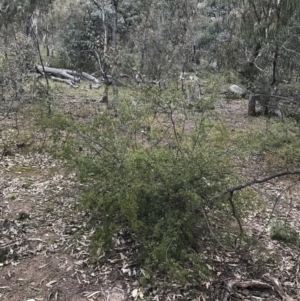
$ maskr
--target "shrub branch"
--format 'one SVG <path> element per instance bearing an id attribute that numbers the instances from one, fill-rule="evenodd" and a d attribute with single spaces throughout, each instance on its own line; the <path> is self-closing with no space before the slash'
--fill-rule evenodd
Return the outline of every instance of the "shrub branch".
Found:
<path id="1" fill-rule="evenodd" d="M 244 189 L 244 188 L 252 186 L 256 184 L 259 184 L 267 182 L 273 179 L 288 175 L 291 175 L 300 174 L 300 170 L 286 170 L 288 171 L 284 171 L 277 173 L 273 174 L 267 177 L 260 179 L 254 179 L 251 181 L 242 183 L 238 185 L 230 187 L 225 191 L 210 199 L 209 202 L 214 201 L 228 194 L 229 194 L 229 196 L 228 200 L 230 203 L 232 209 L 233 217 L 237 220 L 241 235 L 243 232 L 242 226 L 241 222 L 236 213 L 235 204 L 234 206 L 233 198 L 234 192 L 237 191 Z"/>
<path id="2" fill-rule="evenodd" d="M 267 182 L 273 179 L 288 175 L 293 175 L 300 174 L 300 170 L 290 170 L 292 171 L 287 170 L 287 171 L 280 172 L 261 179 L 254 179 L 251 181 L 242 183 L 238 185 L 230 187 L 225 191 L 215 196 L 208 201 L 214 201 L 221 198 L 229 193 L 233 193 L 236 191 L 238 191 L 244 189 L 244 188 L 252 186 L 256 184 L 259 184 Z"/>

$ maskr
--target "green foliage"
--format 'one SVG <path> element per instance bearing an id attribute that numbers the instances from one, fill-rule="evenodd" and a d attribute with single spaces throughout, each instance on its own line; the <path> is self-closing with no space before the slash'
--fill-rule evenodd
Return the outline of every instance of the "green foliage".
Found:
<path id="1" fill-rule="evenodd" d="M 82 21 L 82 19 L 80 23 L 70 24 L 67 30 L 64 31 L 63 36 L 64 50 L 59 52 L 60 62 L 60 67 L 67 67 L 71 68 L 75 67 L 81 70 L 81 69 L 87 71 L 95 69 L 95 62 L 93 58 L 93 49 L 97 43 L 97 36 L 95 32 L 97 26 L 97 22 L 89 21 Z"/>
<path id="2" fill-rule="evenodd" d="M 229 0 L 228 3 L 233 5 L 230 13 L 227 17 L 223 31 L 225 31 L 228 24 L 232 31 L 232 35 L 224 41 L 216 43 L 218 49 L 224 48 L 220 55 L 225 64 L 232 67 L 240 74 L 242 82 L 252 93 L 261 94 L 260 102 L 264 108 L 264 114 L 268 114 L 272 109 L 272 105 L 280 103 L 281 108 L 288 105 L 282 103 L 280 98 L 273 98 L 272 96 L 283 78 L 286 81 L 292 78 L 297 68 L 295 64 L 298 60 L 298 56 L 295 50 L 299 48 L 299 39 L 298 22 L 300 10 L 300 2 L 297 0 L 285 1 L 275 6 L 273 0 L 254 1 L 250 0 L 235 1 Z M 253 106 L 250 114 L 255 116 L 255 109 Z M 293 89 L 295 94 L 297 89 Z"/>
<path id="3" fill-rule="evenodd" d="M 289 244 L 299 247 L 300 245 L 300 237 L 298 233 L 291 226 L 286 223 L 285 223 L 278 221 L 272 225 L 270 236 L 271 234 L 271 239 L 283 242 Z"/>
<path id="4" fill-rule="evenodd" d="M 175 92 L 167 92 L 163 95 L 155 88 L 141 93 L 134 100 L 130 99 L 120 100 L 116 108 L 117 115 L 107 110 L 95 115 L 88 125 L 71 125 L 66 129 L 72 132 L 72 128 L 76 127 L 76 131 L 71 134 L 62 149 L 66 158 L 76 166 L 78 178 L 83 182 L 85 187 L 80 199 L 81 206 L 92 213 L 93 226 L 97 228 L 94 238 L 94 247 L 110 248 L 114 234 L 125 230 L 134 234 L 139 246 L 138 261 L 152 268 L 159 268 L 161 272 L 169 272 L 171 268 L 185 263 L 197 249 L 199 239 L 210 234 L 203 216 L 203 208 L 214 211 L 215 203 L 208 202 L 210 198 L 225 188 L 229 181 L 231 172 L 228 166 L 227 144 L 230 136 L 228 130 L 220 122 L 210 122 L 205 116 L 206 112 L 199 114 L 188 108 Z M 74 152 L 79 145 L 83 146 L 83 152 Z"/>
<path id="5" fill-rule="evenodd" d="M 101 56 L 106 44 L 111 45 L 112 39 L 113 17 L 113 10 L 109 2 L 104 5 L 103 9 L 91 1 L 65 4 L 71 6 L 64 17 L 64 21 L 65 25 L 59 34 L 62 41 L 61 46 L 58 52 L 59 56 L 58 60 L 60 67 L 73 68 L 86 71 L 94 71 L 99 68 L 97 59 L 95 59 L 95 50 Z M 118 60 L 120 69 L 124 66 L 124 71 L 128 73 L 127 60 L 130 66 L 135 59 L 133 53 L 131 53 L 133 46 L 132 42 L 130 45 L 130 52 L 125 46 L 126 44 L 124 40 L 124 47 L 120 48 L 120 59 L 114 55 L 110 58 L 108 53 L 105 54 L 105 69 L 110 67 L 111 62 Z M 118 32 L 125 40 L 131 23 L 126 17 L 130 18 L 126 11 L 122 11 L 123 15 L 118 18 L 117 27 L 118 25 Z M 58 18 L 62 11 L 57 11 L 59 4 L 57 4 L 56 13 Z M 108 36 L 103 36 L 105 31 Z M 103 13 L 105 17 L 103 22 Z"/>
<path id="6" fill-rule="evenodd" d="M 31 180 L 27 180 L 26 183 L 25 183 L 21 186 L 26 189 L 30 189 L 31 185 L 32 187 L 33 182 Z"/>
<path id="7" fill-rule="evenodd" d="M 58 49 L 58 57 L 56 63 L 62 68 L 68 68 L 87 71 L 95 70 L 95 61 L 93 58 L 93 51 L 100 46 L 101 35 L 102 29 L 101 12 L 92 5 L 89 1 L 83 2 L 76 1 L 72 3 L 68 1 L 64 3 L 55 3 L 54 5 L 53 12 L 54 18 L 59 20 L 57 25 L 59 32 L 59 37 L 61 41 L 60 46 Z"/>

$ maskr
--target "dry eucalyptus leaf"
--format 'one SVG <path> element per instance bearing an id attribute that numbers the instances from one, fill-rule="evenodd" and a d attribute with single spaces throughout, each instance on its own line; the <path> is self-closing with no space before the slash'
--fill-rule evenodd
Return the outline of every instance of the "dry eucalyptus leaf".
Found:
<path id="1" fill-rule="evenodd" d="M 92 293 L 91 293 L 86 297 L 89 298 L 90 298 L 102 292 L 100 291 L 96 291 Z"/>
<path id="2" fill-rule="evenodd" d="M 138 289 L 134 289 L 131 293 L 131 295 L 134 299 L 135 298 L 138 296 Z"/>
<path id="3" fill-rule="evenodd" d="M 49 288 L 53 288 L 52 287 L 57 281 L 58 280 L 53 280 L 49 282 L 45 285 Z"/>

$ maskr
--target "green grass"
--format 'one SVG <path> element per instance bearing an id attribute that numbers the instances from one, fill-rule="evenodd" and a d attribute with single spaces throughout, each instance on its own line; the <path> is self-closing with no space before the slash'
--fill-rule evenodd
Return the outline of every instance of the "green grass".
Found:
<path id="1" fill-rule="evenodd" d="M 9 197 L 11 200 L 15 200 L 17 198 L 17 194 L 14 193 L 9 196 Z"/>
<path id="2" fill-rule="evenodd" d="M 275 240 L 288 244 L 298 247 L 300 246 L 300 237 L 297 231 L 296 231 L 289 225 L 280 221 L 276 221 L 272 226 L 270 234 L 271 240 Z"/>

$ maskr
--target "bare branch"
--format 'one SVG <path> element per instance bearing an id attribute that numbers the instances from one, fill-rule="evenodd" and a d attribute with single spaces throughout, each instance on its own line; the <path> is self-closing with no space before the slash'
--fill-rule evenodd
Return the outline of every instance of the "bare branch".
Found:
<path id="1" fill-rule="evenodd" d="M 212 236 L 216 241 L 219 245 L 220 246 L 224 249 L 225 248 L 224 246 L 219 240 L 216 236 L 211 228 L 210 223 L 208 219 L 207 214 L 204 208 L 202 207 L 201 207 L 203 214 L 204 217 L 208 228 Z"/>
<path id="2" fill-rule="evenodd" d="M 214 201 L 230 193 L 232 193 L 236 191 L 244 189 L 244 188 L 252 186 L 256 184 L 259 184 L 267 182 L 273 179 L 288 175 L 293 175 L 300 174 L 300 170 L 290 170 L 292 171 L 286 170 L 288 171 L 284 171 L 276 173 L 264 178 L 260 179 L 255 179 L 251 181 L 242 183 L 238 185 L 230 187 L 225 191 L 215 196 L 208 201 Z"/>

